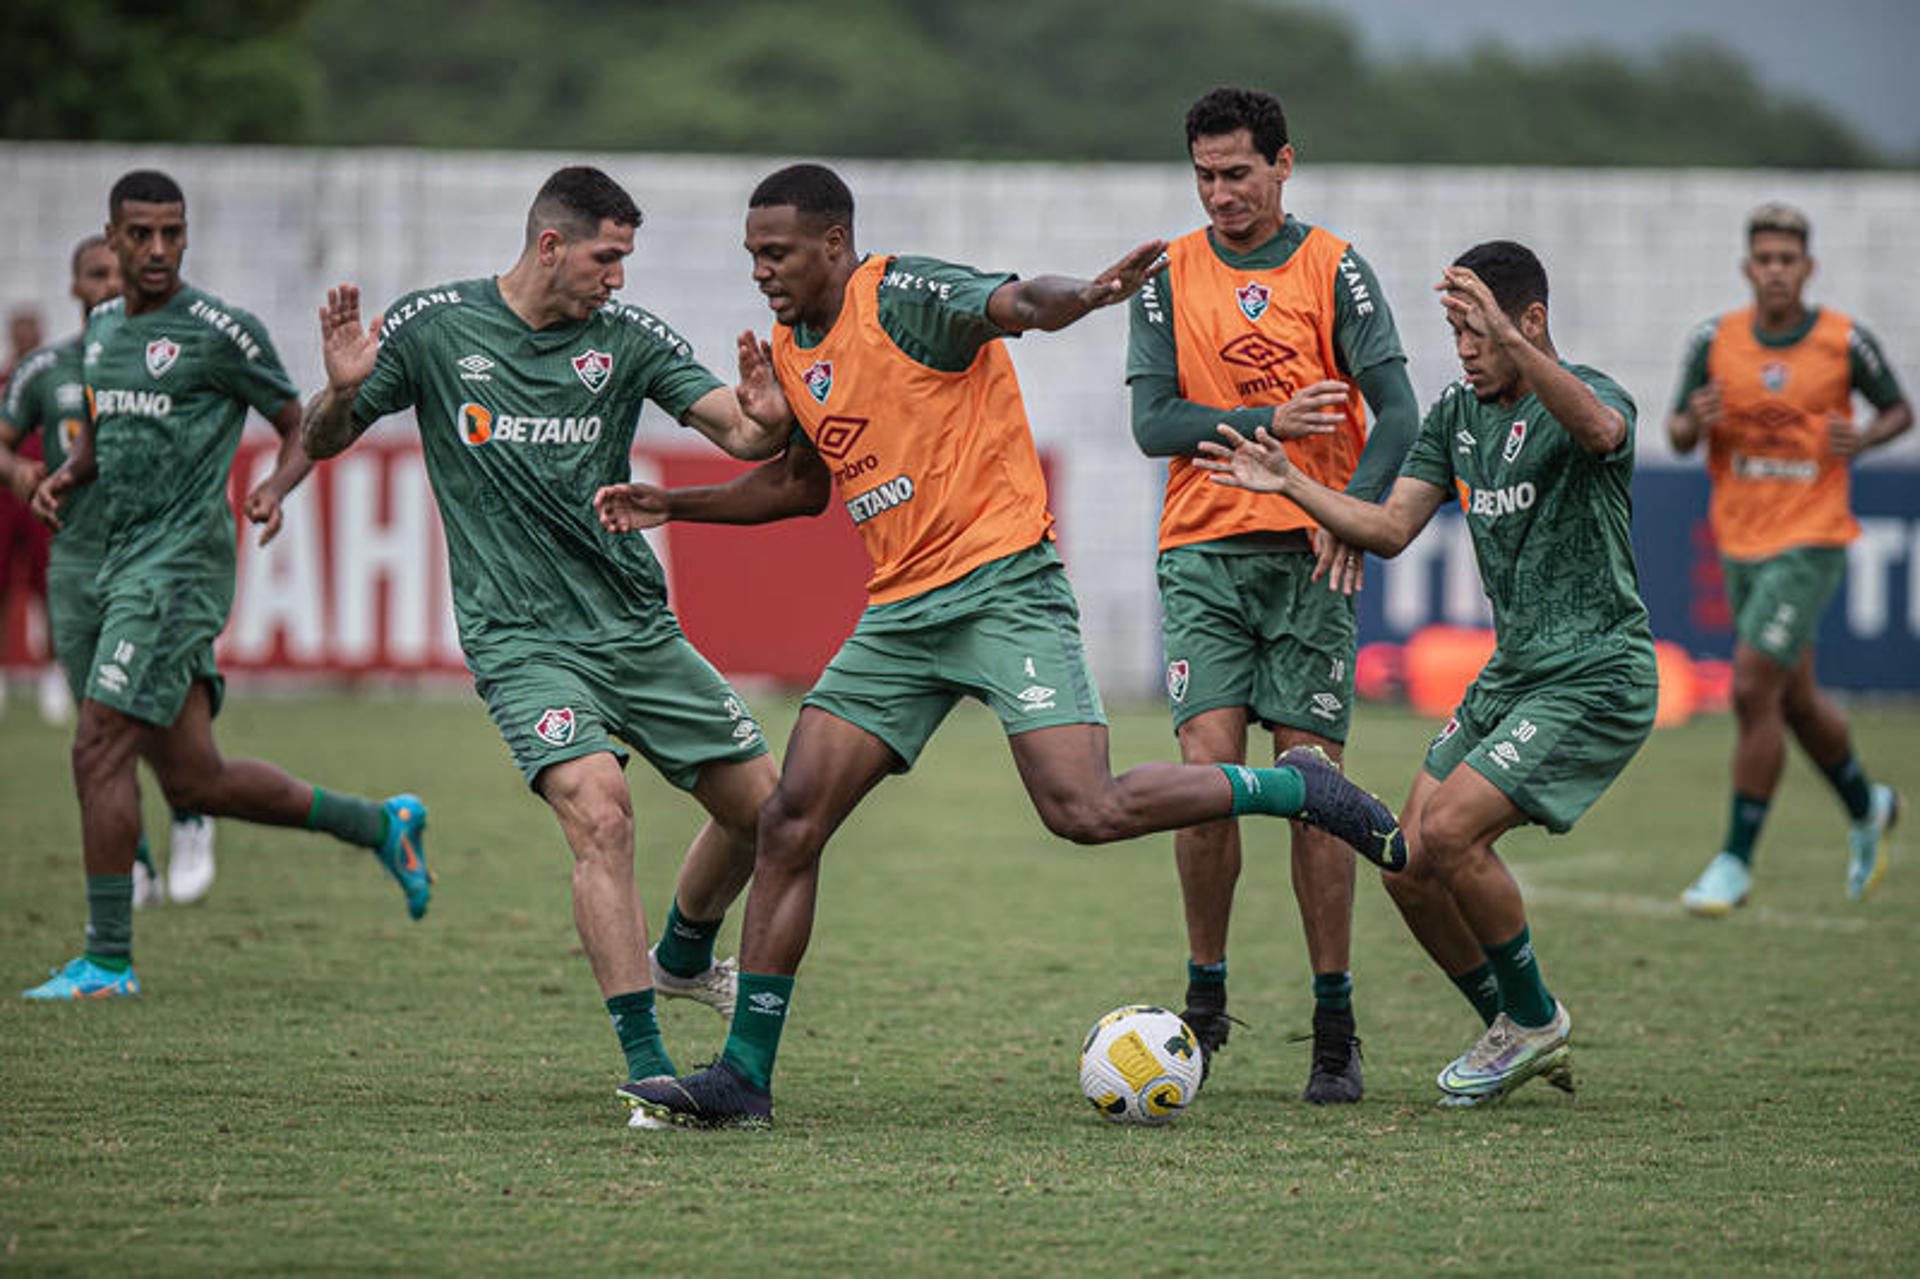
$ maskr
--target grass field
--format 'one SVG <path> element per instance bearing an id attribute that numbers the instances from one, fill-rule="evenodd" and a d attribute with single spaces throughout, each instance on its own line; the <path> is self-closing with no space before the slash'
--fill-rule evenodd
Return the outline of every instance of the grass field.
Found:
<path id="1" fill-rule="evenodd" d="M 413 787 L 434 806 L 429 849 L 441 880 L 427 921 L 415 926 L 372 860 L 315 836 L 222 825 L 219 881 L 207 902 L 138 917 L 140 999 L 82 1006 L 31 1006 L 13 995 L 78 949 L 84 907 L 63 733 L 41 728 L 17 702 L 0 729 L 0 1157 L 0 1270 L 134 1273 L 233 1271 L 640 1273 L 1336 1273 L 1619 1271 L 1912 1272 L 1920 1246 L 1920 865 L 1897 863 L 1872 901 L 1846 902 L 1840 810 L 1802 761 L 1794 761 L 1761 847 L 1756 904 L 1726 923 L 1688 921 L 1671 904 L 1720 837 L 1731 723 L 1721 718 L 1660 734 L 1572 836 L 1510 838 L 1548 979 L 1576 1016 L 1577 1099 L 1532 1084 L 1501 1109 L 1438 1111 L 1431 1077 L 1479 1028 L 1466 1004 L 1415 948 L 1370 871 L 1360 877 L 1355 971 L 1369 1095 L 1358 1108 L 1305 1107 L 1307 976 L 1278 823 L 1251 832 L 1232 945 L 1233 1009 L 1245 1021 L 1193 1112 L 1164 1130 L 1110 1128 L 1078 1098 L 1074 1060 L 1083 1030 L 1115 1004 L 1180 1000 L 1185 952 L 1169 836 L 1091 851 L 1050 839 L 1024 802 L 995 724 L 975 707 L 957 713 L 911 777 L 884 785 L 828 851 L 820 919 L 779 1068 L 780 1126 L 766 1135 L 630 1132 L 610 1096 L 620 1059 L 570 924 L 568 857 L 547 811 L 523 790 L 476 701 L 237 698 L 220 726 L 229 753 L 262 753 L 328 785 L 375 794 Z M 642 888 L 657 927 L 694 809 L 649 773 L 635 769 Z M 1432 726 L 1371 710 L 1356 727 L 1353 772 L 1397 803 Z M 1920 800 L 1920 711 L 1858 709 L 1853 720 L 1869 767 Z M 672 1003 L 663 1015 L 669 1044 L 684 1067 L 718 1050 L 724 1028 L 708 1009 Z M 1172 743 L 1158 709 L 1116 716 L 1115 760 L 1164 758 Z M 793 707 L 768 704 L 769 735 L 783 741 Z"/>

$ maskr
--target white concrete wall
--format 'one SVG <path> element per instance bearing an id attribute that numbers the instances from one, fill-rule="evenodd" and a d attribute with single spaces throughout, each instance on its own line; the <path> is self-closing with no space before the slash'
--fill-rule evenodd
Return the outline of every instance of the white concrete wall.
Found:
<path id="1" fill-rule="evenodd" d="M 104 221 L 107 188 L 130 167 L 162 167 L 182 183 L 190 202 L 189 279 L 262 316 L 299 386 L 314 387 L 320 376 L 314 313 L 329 282 L 354 280 L 377 305 L 411 287 L 502 270 L 517 254 L 525 208 L 542 178 L 561 163 L 597 162 L 631 189 L 647 214 L 625 294 L 663 315 L 724 373 L 735 332 L 768 324 L 739 245 L 745 197 L 780 160 L 643 156 L 0 144 L 0 306 L 38 304 L 57 335 L 75 320 L 64 294 L 68 248 Z M 1563 355 L 1608 370 L 1641 402 L 1643 462 L 1667 461 L 1660 425 L 1686 333 L 1694 323 L 1745 298 L 1737 270 L 1743 214 L 1762 199 L 1789 199 L 1811 214 L 1820 269 L 1812 291 L 1866 321 L 1910 387 L 1920 380 L 1920 176 L 1708 171 L 1488 170 L 1306 165 L 1287 189 L 1287 208 L 1352 240 L 1374 265 L 1397 316 L 1423 403 L 1455 373 L 1445 327 L 1428 289 L 1440 266 L 1476 240 L 1514 237 L 1539 251 L 1553 280 L 1553 329 Z M 1058 335 L 1032 334 L 1013 345 L 1037 436 L 1065 462 L 1056 502 L 1098 672 L 1112 694 L 1148 693 L 1159 683 L 1152 564 L 1159 470 L 1136 453 L 1127 430 L 1123 366 L 1126 317 L 1115 308 Z M 859 242 L 866 250 L 926 253 L 993 269 L 1091 274 L 1144 238 L 1183 233 L 1201 220 L 1186 170 L 1175 155 L 1165 166 L 842 163 L 859 205 Z M 658 435 L 668 425 L 651 410 L 643 429 Z M 1914 439 L 1891 451 L 1910 460 L 1920 449 Z"/>

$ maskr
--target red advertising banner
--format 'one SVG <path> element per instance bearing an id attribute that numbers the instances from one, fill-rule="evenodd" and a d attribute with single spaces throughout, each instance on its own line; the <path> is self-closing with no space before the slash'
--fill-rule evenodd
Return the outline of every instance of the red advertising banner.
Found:
<path id="1" fill-rule="evenodd" d="M 452 611 L 442 530 L 417 441 L 373 437 L 319 467 L 288 501 L 284 527 L 270 547 L 258 548 L 254 529 L 242 523 L 234 610 L 219 643 L 221 666 L 230 673 L 268 673 L 351 678 L 464 674 Z M 869 562 L 849 519 L 832 504 L 820 516 L 757 527 L 672 524 L 646 534 L 667 571 L 671 602 L 688 636 L 717 667 L 732 677 L 763 678 L 787 685 L 809 685 L 852 628 L 862 607 Z M 642 448 L 634 453 L 635 478 L 671 487 L 720 483 L 747 468 L 714 452 Z M 235 503 L 270 470 L 276 445 L 270 438 L 249 436 L 236 455 L 229 486 Z M 43 646 L 18 609 L 9 607 L 3 648 L 10 664 Z"/>

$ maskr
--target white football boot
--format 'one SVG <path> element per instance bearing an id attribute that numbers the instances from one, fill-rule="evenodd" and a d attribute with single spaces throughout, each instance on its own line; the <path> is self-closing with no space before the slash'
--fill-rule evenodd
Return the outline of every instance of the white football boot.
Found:
<path id="1" fill-rule="evenodd" d="M 175 821 L 171 827 L 167 873 L 169 895 L 174 902 L 183 904 L 198 901 L 208 892 L 215 878 L 214 839 L 214 821 L 210 817 L 199 816 Z"/>
<path id="2" fill-rule="evenodd" d="M 713 1008 L 722 1018 L 730 1021 L 733 1014 L 738 986 L 738 972 L 736 959 L 717 960 L 705 971 L 690 977 L 683 977 L 670 973 L 659 965 L 656 947 L 649 950 L 649 962 L 654 989 L 662 997 L 691 999 Z"/>

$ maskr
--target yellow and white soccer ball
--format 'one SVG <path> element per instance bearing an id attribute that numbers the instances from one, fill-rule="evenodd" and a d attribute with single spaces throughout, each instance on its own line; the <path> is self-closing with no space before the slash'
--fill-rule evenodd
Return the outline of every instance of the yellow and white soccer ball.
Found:
<path id="1" fill-rule="evenodd" d="M 1179 1016 L 1161 1007 L 1129 1004 L 1102 1016 L 1087 1034 L 1080 1056 L 1080 1083 L 1084 1096 L 1103 1117 L 1112 1122 L 1159 1125 L 1176 1118 L 1194 1098 L 1202 1081 L 1201 1049 L 1192 1031 Z"/>

